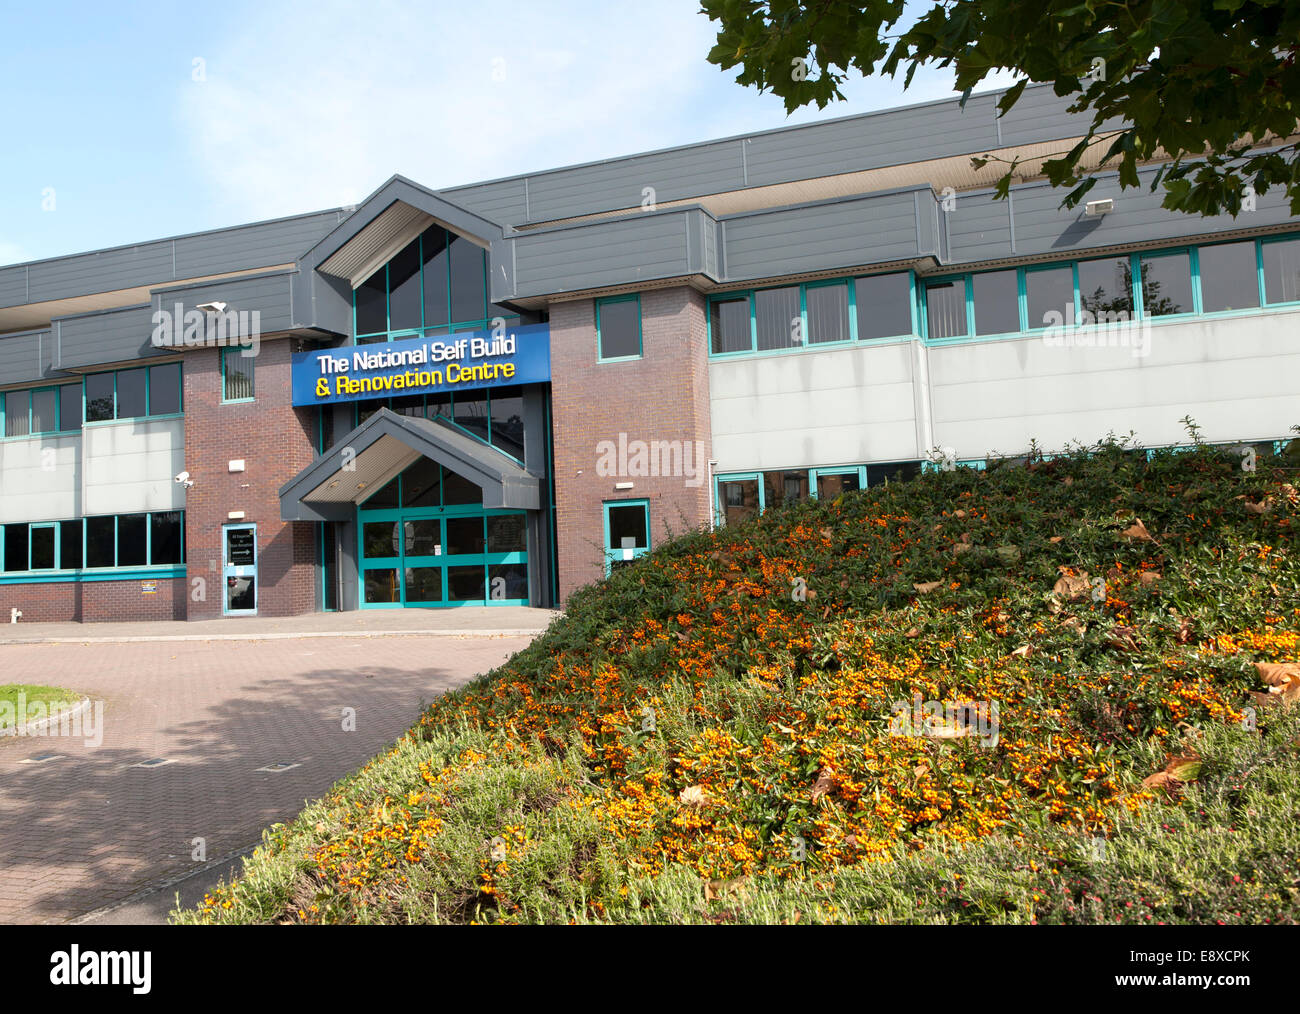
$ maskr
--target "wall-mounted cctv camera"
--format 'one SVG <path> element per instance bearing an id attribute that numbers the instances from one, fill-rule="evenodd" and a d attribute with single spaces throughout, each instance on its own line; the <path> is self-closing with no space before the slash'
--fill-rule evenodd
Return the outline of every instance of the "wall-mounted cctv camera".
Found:
<path id="1" fill-rule="evenodd" d="M 196 304 L 196 309 L 208 313 L 223 313 L 228 305 L 226 302 L 216 301 Z"/>
<path id="2" fill-rule="evenodd" d="M 183 471 L 174 477 L 175 482 L 183 485 L 187 488 L 192 487 L 194 483 L 188 471 Z"/>

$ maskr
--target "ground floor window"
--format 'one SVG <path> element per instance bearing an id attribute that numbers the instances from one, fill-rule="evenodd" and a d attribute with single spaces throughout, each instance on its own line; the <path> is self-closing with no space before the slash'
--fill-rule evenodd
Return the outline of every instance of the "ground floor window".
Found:
<path id="1" fill-rule="evenodd" d="M 765 510 L 785 504 L 793 504 L 813 498 L 830 499 L 845 493 L 895 481 L 905 481 L 921 474 L 921 461 L 903 461 L 878 464 L 803 468 L 720 474 L 716 477 L 716 520 L 718 524 L 733 525 L 757 516 Z"/>
<path id="2" fill-rule="evenodd" d="M 605 558 L 606 576 L 616 567 L 626 564 L 650 550 L 650 517 L 648 500 L 635 500 L 605 502 L 604 507 Z"/>

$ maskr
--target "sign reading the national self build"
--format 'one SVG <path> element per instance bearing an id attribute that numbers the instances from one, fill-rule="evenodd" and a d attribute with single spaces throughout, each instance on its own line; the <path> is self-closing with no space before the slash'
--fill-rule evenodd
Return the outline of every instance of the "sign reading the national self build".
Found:
<path id="1" fill-rule="evenodd" d="M 377 344 L 334 348 L 294 354 L 292 369 L 292 403 L 296 406 L 326 404 L 550 381 L 549 324 L 533 324 L 510 328 L 505 327 L 436 337 L 418 337 Z"/>

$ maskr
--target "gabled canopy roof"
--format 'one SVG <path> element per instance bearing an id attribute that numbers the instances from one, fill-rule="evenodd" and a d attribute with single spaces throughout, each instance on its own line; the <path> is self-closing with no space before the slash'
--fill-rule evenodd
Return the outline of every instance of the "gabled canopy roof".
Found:
<path id="1" fill-rule="evenodd" d="M 445 420 L 408 417 L 383 408 L 334 444 L 331 450 L 284 485 L 279 491 L 282 521 L 346 520 L 352 517 L 354 505 L 371 495 L 421 457 L 427 457 L 481 487 L 484 508 L 539 509 L 541 501 L 540 480 L 512 458 L 464 432 Z"/>
<path id="2" fill-rule="evenodd" d="M 303 270 L 316 270 L 348 281 L 355 288 L 432 224 L 438 223 L 485 248 L 503 235 L 502 227 L 447 200 L 437 193 L 396 174 L 369 197 L 348 217 L 303 255 L 299 262 Z"/>

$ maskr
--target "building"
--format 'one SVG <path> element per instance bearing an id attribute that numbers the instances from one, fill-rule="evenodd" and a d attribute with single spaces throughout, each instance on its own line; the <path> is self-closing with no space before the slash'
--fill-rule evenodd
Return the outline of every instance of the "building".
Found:
<path id="1" fill-rule="evenodd" d="M 355 207 L 0 268 L 0 611 L 30 621 L 285 615 L 317 610 L 509 603 L 549 606 L 678 530 L 747 516 L 781 500 L 825 495 L 915 473 L 925 461 L 968 462 L 1134 430 L 1146 446 L 1184 442 L 1188 414 L 1212 441 L 1284 441 L 1300 417 L 1300 225 L 1278 191 L 1257 197 L 1239 218 L 1202 219 L 1163 211 L 1160 196 L 1102 178 L 1087 209 L 1064 210 L 1033 164 L 1083 132 L 1050 88 L 1035 87 L 999 119 L 994 94 L 860 115 L 434 192 L 397 176 Z M 1007 201 L 991 199 L 998 162 L 976 171 L 972 155 L 1028 160 Z"/>

